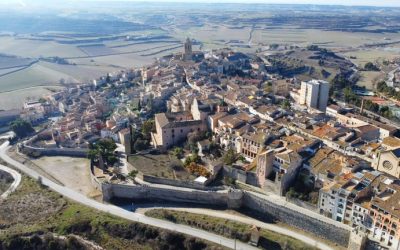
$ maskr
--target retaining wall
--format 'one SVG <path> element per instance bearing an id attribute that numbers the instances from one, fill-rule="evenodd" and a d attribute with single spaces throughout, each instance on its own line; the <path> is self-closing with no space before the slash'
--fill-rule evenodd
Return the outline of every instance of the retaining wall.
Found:
<path id="1" fill-rule="evenodd" d="M 310 203 L 306 202 L 296 198 L 286 198 L 287 200 L 288 201 L 296 205 L 304 208 L 314 212 L 318 213 L 318 209 L 317 205 L 314 205 Z"/>
<path id="2" fill-rule="evenodd" d="M 90 177 L 92 185 L 98 190 L 101 191 L 102 189 L 102 184 L 95 175 L 94 172 L 94 166 L 92 160 L 90 163 Z"/>
<path id="3" fill-rule="evenodd" d="M 143 181 L 151 183 L 166 185 L 178 187 L 189 188 L 197 189 L 202 190 L 211 190 L 215 191 L 218 190 L 222 190 L 225 188 L 219 187 L 209 187 L 207 186 L 208 182 L 204 183 L 201 183 L 189 180 L 177 180 L 162 178 L 147 175 L 143 175 Z"/>
<path id="4" fill-rule="evenodd" d="M 335 221 L 329 223 L 319 218 L 321 215 L 303 211 L 299 209 L 297 210 L 288 208 L 286 205 L 282 205 L 261 197 L 253 193 L 240 191 L 228 192 L 230 191 L 204 191 L 173 187 L 135 186 L 116 184 L 102 183 L 103 199 L 107 201 L 115 197 L 136 200 L 147 200 L 151 201 L 158 200 L 218 206 L 234 209 L 245 208 L 267 218 L 280 221 L 300 229 L 311 233 L 336 243 L 342 246 L 347 247 L 349 240 L 350 230 L 343 225 L 335 225 Z"/>
<path id="5" fill-rule="evenodd" d="M 88 149 L 76 148 L 39 148 L 26 145 L 22 145 L 20 149 L 24 154 L 31 154 L 37 157 L 44 156 L 60 156 L 87 158 Z"/>
<path id="6" fill-rule="evenodd" d="M 105 201 L 110 200 L 114 197 L 137 200 L 148 200 L 152 201 L 157 200 L 200 204 L 234 208 L 238 208 L 241 206 L 242 194 L 241 192 L 215 191 L 210 191 L 192 190 L 180 188 L 168 188 L 149 186 L 138 186 L 104 183 L 102 184 L 103 198 Z"/>
<path id="7" fill-rule="evenodd" d="M 274 219 L 314 234 L 319 237 L 332 241 L 342 246 L 347 247 L 349 241 L 350 231 L 342 227 L 335 226 L 333 220 L 331 224 L 318 219 L 318 214 L 312 217 L 310 215 L 293 210 L 285 206 L 278 205 L 249 192 L 245 192 L 243 198 L 243 207 Z"/>

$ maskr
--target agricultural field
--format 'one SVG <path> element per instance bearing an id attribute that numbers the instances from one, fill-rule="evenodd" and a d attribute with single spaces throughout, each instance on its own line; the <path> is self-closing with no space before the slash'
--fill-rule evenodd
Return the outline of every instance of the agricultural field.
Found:
<path id="1" fill-rule="evenodd" d="M 360 78 L 358 82 L 357 83 L 358 86 L 363 87 L 370 90 L 374 90 L 377 83 L 385 79 L 385 75 L 383 72 L 365 71 L 361 71 L 360 74 Z"/>
<path id="2" fill-rule="evenodd" d="M 35 61 L 34 59 L 24 58 L 12 56 L 0 55 L 0 69 L 6 69 L 18 67 L 26 66 L 34 62 Z"/>
<path id="3" fill-rule="evenodd" d="M 37 63 L 25 69 L 0 77 L 0 92 L 7 92 L 29 88 L 40 86 L 59 86 L 60 79 L 65 79 L 66 82 L 75 83 L 80 82 L 72 76 L 58 71 L 50 68 L 46 67 L 46 65 L 41 63 Z"/>
<path id="4" fill-rule="evenodd" d="M 262 30 L 255 29 L 253 36 L 253 43 L 272 44 L 272 43 L 285 44 L 295 44 L 301 46 L 306 46 L 310 44 L 314 44 L 333 49 L 334 48 L 341 48 L 356 47 L 377 42 L 382 42 L 383 40 L 382 34 L 368 33 L 362 33 L 364 34 L 357 33 L 334 31 L 329 31 L 314 29 L 300 29 L 297 27 L 268 27 Z M 395 40 L 400 38 L 399 34 L 391 34 L 387 35 Z"/>
<path id="5" fill-rule="evenodd" d="M 140 3 L 130 4 L 121 3 L 110 6 L 106 4 L 91 5 L 89 13 L 79 11 L 80 6 L 68 6 L 68 9 L 78 9 L 78 11 L 65 12 L 54 11 L 55 15 L 47 14 L 41 17 L 38 8 L 31 11 L 35 14 L 30 17 L 6 13 L 0 14 L 0 20 L 5 21 L 0 29 L 0 96 L 0 108 L 9 108 L 20 107 L 26 95 L 40 97 L 48 86 L 60 87 L 60 82 L 75 83 L 85 83 L 106 74 L 153 63 L 155 59 L 169 54 L 183 51 L 182 44 L 187 37 L 196 40 L 192 50 L 208 50 L 227 47 L 247 53 L 254 53 L 261 50 L 267 53 L 276 51 L 266 51 L 271 44 L 292 45 L 303 47 L 314 44 L 338 53 L 359 66 L 369 61 L 384 61 L 400 53 L 400 27 L 398 27 L 398 11 L 394 9 L 388 10 L 383 14 L 378 11 L 359 9 L 350 12 L 345 8 L 338 7 L 334 10 L 322 6 L 311 10 L 306 6 L 257 5 L 255 8 L 249 5 L 215 4 L 205 5 L 199 4 L 179 5 L 167 3 L 153 5 Z M 318 67 L 306 62 L 317 70 L 307 77 L 323 78 L 324 72 Z M 365 74 L 360 84 L 368 86 L 375 76 Z M 63 60 L 63 64 L 54 63 L 55 56 Z M 332 67 L 331 75 L 325 79 L 330 80 L 336 73 Z M 19 22 L 9 22 L 11 14 Z M 25 89 L 34 88 L 28 95 Z M 372 48 L 366 45 L 381 44 Z M 100 14 L 106 10 L 107 15 Z M 340 31 L 336 25 L 341 25 Z M 21 103 L 15 103 L 18 98 Z"/>
<path id="6" fill-rule="evenodd" d="M 76 45 L 68 44 L 62 44 L 52 41 L 46 41 L 27 39 L 21 39 L 16 37 L 4 36 L 0 36 L 0 53 L 9 55 L 13 55 L 25 58 L 53 57 L 56 56 L 64 58 L 69 57 L 73 57 L 86 56 Z"/>
<path id="7" fill-rule="evenodd" d="M 90 57 L 94 57 L 108 55 L 114 54 L 118 52 L 116 52 L 110 48 L 109 48 L 102 44 L 93 44 L 95 45 L 91 45 L 79 46 L 79 50 L 80 48 L 86 55 Z"/>
<path id="8" fill-rule="evenodd" d="M 41 86 L 37 87 L 30 87 L 28 88 L 5 92 L 0 92 L 0 109 L 8 110 L 11 109 L 18 109 L 22 108 L 24 100 L 35 100 L 40 97 L 44 95 L 47 95 L 53 92 L 62 88 L 61 86 L 53 87 L 44 87 Z"/>
<path id="9" fill-rule="evenodd" d="M 386 48 L 380 48 L 362 49 L 358 49 L 354 51 L 339 53 L 340 54 L 344 56 L 360 67 L 362 67 L 368 62 L 381 63 L 385 60 L 389 60 L 394 58 L 399 55 L 395 52 L 388 49 L 392 48 L 390 47 Z M 400 47 L 399 49 L 399 54 L 400 52 Z"/>

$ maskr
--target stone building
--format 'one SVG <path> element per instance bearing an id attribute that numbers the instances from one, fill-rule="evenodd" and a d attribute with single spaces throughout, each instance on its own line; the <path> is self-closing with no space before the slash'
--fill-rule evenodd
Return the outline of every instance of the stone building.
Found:
<path id="1" fill-rule="evenodd" d="M 283 196 L 286 192 L 291 184 L 294 180 L 302 163 L 302 157 L 298 153 L 294 151 L 288 150 L 283 151 L 278 149 L 279 150 L 265 150 L 260 153 L 257 157 L 257 170 L 256 168 L 257 181 L 260 187 L 265 190 L 274 192 L 279 195 Z"/>
<path id="2" fill-rule="evenodd" d="M 375 188 L 376 195 L 373 198 L 371 202 L 370 214 L 373 219 L 373 227 L 371 230 L 372 237 L 378 241 L 383 245 L 387 246 L 391 249 L 399 249 L 400 245 L 400 187 L 397 183 L 393 182 L 385 181 L 387 182 L 380 182 Z"/>
<path id="3" fill-rule="evenodd" d="M 387 150 L 389 151 L 380 152 L 376 161 L 373 167 L 379 171 L 387 173 L 397 178 L 400 178 L 400 148 L 396 148 L 398 149 Z"/>
<path id="4" fill-rule="evenodd" d="M 178 143 L 182 142 L 186 139 L 188 134 L 195 131 L 202 132 L 207 130 L 206 122 L 203 120 L 194 120 L 193 116 L 188 112 L 180 112 L 178 113 L 160 113 L 155 115 L 156 133 L 152 133 L 152 139 L 153 145 L 157 148 L 162 148 L 166 149 L 170 148 Z"/>
<path id="5" fill-rule="evenodd" d="M 263 147 L 265 146 L 266 140 L 266 134 L 262 132 L 247 132 L 242 135 L 239 139 L 237 145 L 237 152 L 241 154 L 249 161 L 253 161 L 260 152 Z"/>

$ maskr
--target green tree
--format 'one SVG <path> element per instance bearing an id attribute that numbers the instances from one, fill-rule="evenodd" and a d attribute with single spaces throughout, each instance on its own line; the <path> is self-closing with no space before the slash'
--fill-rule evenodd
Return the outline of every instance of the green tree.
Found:
<path id="1" fill-rule="evenodd" d="M 114 152 L 116 150 L 117 146 L 113 139 L 101 139 L 100 140 L 91 145 L 91 147 L 88 153 L 88 158 L 92 160 L 97 162 L 101 159 L 107 166 L 111 166 L 115 164 L 118 160 Z"/>
<path id="2" fill-rule="evenodd" d="M 283 102 L 282 100 L 281 107 L 286 110 L 290 109 L 291 105 L 289 100 L 287 99 L 286 98 Z"/>
<path id="3" fill-rule="evenodd" d="M 192 163 L 201 163 L 201 158 L 196 154 L 191 154 L 193 155 L 189 156 L 185 159 L 184 166 L 186 167 L 190 165 Z"/>
<path id="4" fill-rule="evenodd" d="M 155 121 L 151 119 L 144 122 L 142 126 L 142 133 L 144 137 L 146 140 L 150 140 L 151 138 L 151 132 L 154 132 L 155 130 Z"/>
<path id="5" fill-rule="evenodd" d="M 31 123 L 21 119 L 18 119 L 10 123 L 10 127 L 12 131 L 16 134 L 17 137 L 22 138 L 34 132 L 34 130 L 31 124 Z"/>
<path id="6" fill-rule="evenodd" d="M 378 71 L 380 70 L 376 65 L 371 62 L 367 62 L 364 67 L 365 70 L 370 71 Z"/>
<path id="7" fill-rule="evenodd" d="M 133 170 L 129 172 L 128 176 L 133 180 L 134 180 L 139 172 L 137 170 Z"/>
<path id="8" fill-rule="evenodd" d="M 148 141 L 146 140 L 139 139 L 135 141 L 134 146 L 134 150 L 136 151 L 140 151 L 144 150 L 148 148 Z"/>
<path id="9" fill-rule="evenodd" d="M 224 155 L 223 158 L 223 162 L 227 165 L 232 165 L 235 161 L 236 163 L 237 157 L 238 157 L 236 153 L 233 149 L 229 149 Z"/>
<path id="10" fill-rule="evenodd" d="M 184 152 L 182 148 L 180 147 L 176 147 L 171 151 L 172 155 L 176 156 L 179 160 L 180 159 L 183 157 Z"/>

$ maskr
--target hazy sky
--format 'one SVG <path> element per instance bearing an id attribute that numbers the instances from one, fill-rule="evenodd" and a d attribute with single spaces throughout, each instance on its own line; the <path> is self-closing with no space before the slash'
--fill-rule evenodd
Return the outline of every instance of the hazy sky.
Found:
<path id="1" fill-rule="evenodd" d="M 226 2 L 233 3 L 231 2 L 240 3 L 267 3 L 288 4 L 323 4 L 330 5 L 334 4 L 341 5 L 352 5 L 375 6 L 393 6 L 400 7 L 400 0 L 100 0 L 103 1 L 129 1 L 152 2 L 195 2 L 218 3 L 222 3 Z M 95 0 L 83 0 L 86 1 L 97 1 Z"/>

